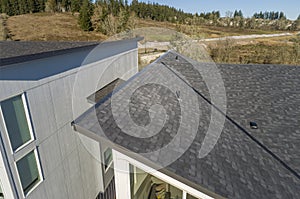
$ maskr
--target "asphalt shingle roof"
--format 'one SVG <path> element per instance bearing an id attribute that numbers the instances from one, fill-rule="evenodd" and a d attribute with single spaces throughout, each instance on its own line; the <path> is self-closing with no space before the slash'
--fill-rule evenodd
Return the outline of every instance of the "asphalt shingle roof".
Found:
<path id="1" fill-rule="evenodd" d="M 299 198 L 300 188 L 300 133 L 299 129 L 300 123 L 300 67 L 294 66 L 266 65 L 218 65 L 219 69 L 224 81 L 227 98 L 227 111 L 225 124 L 221 135 L 212 151 L 205 158 L 199 158 L 198 154 L 210 123 L 211 112 L 214 107 L 209 103 L 210 95 L 205 83 L 198 73 L 192 66 L 193 61 L 174 52 L 169 52 L 163 57 L 136 76 L 114 94 L 115 103 L 131 91 L 139 83 L 146 79 L 155 81 L 164 80 L 174 85 L 181 84 L 187 89 L 181 90 L 180 96 L 187 94 L 190 87 L 179 78 L 163 79 L 172 73 L 168 67 L 178 71 L 200 95 L 197 96 L 199 108 L 201 109 L 201 116 L 199 121 L 193 121 L 193 118 L 189 118 L 191 122 L 198 122 L 199 126 L 196 136 L 189 148 L 174 162 L 162 170 L 177 179 L 182 179 L 188 184 L 202 191 L 208 190 L 208 195 L 212 192 L 224 197 L 233 198 Z M 132 120 L 139 126 L 146 126 L 153 119 L 148 111 L 152 105 L 161 104 L 164 108 L 168 116 L 163 127 L 158 134 L 145 139 L 140 138 L 141 131 L 133 131 L 131 136 L 123 132 L 117 125 L 113 115 L 111 105 L 111 97 L 104 99 L 73 122 L 77 130 L 93 137 L 110 141 L 121 148 L 124 152 L 128 151 L 135 152 L 135 158 L 139 158 L 140 153 L 152 152 L 161 148 L 172 141 L 180 125 L 181 111 L 176 94 L 157 84 L 148 84 L 135 91 L 129 105 Z M 143 154 L 142 161 L 144 157 L 154 163 L 158 163 L 167 156 L 149 156 Z M 179 150 L 183 143 L 192 138 L 187 130 L 185 138 L 179 141 L 175 151 Z M 120 105 L 117 109 L 120 117 L 126 121 L 125 108 Z M 249 124 L 252 120 L 258 124 L 258 129 L 251 129 Z M 181 103 L 186 104 L 193 102 L 188 100 Z M 158 118 L 156 122 L 160 123 L 163 118 Z M 210 67 L 203 63 L 202 68 Z M 180 57 L 176 62 L 175 56 Z"/>

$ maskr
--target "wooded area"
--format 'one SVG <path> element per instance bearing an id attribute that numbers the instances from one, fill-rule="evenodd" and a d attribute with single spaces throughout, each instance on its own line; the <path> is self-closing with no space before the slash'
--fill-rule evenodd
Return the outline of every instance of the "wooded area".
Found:
<path id="1" fill-rule="evenodd" d="M 235 10 L 234 12 L 228 11 L 225 17 L 221 17 L 219 10 L 205 13 L 187 13 L 182 10 L 166 5 L 161 5 L 157 3 L 147 3 L 134 0 L 129 4 L 127 0 L 97 0 L 94 4 L 89 0 L 0 0 L 0 12 L 5 13 L 10 16 L 38 12 L 79 12 L 79 24 L 82 29 L 86 31 L 95 30 L 107 35 L 111 35 L 123 31 L 133 28 L 134 24 L 134 18 L 148 19 L 163 22 L 168 22 L 186 25 L 206 25 L 224 27 L 229 27 L 251 29 L 289 30 L 300 30 L 300 14 L 297 20 L 294 21 L 288 20 L 283 12 L 276 11 L 270 11 L 254 13 L 253 17 L 249 18 L 245 18 L 241 10 Z"/>

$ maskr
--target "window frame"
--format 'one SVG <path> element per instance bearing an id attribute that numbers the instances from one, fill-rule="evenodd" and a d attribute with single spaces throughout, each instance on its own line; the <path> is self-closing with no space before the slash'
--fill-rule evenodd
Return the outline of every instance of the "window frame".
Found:
<path id="1" fill-rule="evenodd" d="M 12 158 L 12 162 L 11 167 L 16 175 L 13 174 L 12 176 L 16 184 L 16 190 L 19 196 L 20 196 L 24 199 L 38 187 L 44 180 L 43 172 L 39 154 L 36 139 L 34 132 L 31 118 L 29 108 L 27 101 L 26 92 L 22 92 L 4 99 L 0 100 L 0 123 L 3 124 L 3 131 L 0 132 L 4 139 L 4 148 L 7 148 L 7 152 Z M 14 150 L 8 133 L 7 126 L 4 116 L 2 108 L 2 102 L 9 100 L 16 97 L 21 97 L 22 102 L 27 124 L 28 126 L 30 136 L 30 140 L 22 144 L 21 146 Z M 33 151 L 34 153 L 36 164 L 38 170 L 39 180 L 26 194 L 23 189 L 20 176 L 17 165 L 17 162 L 24 157 Z"/>
<path id="2" fill-rule="evenodd" d="M 27 153 L 25 153 L 17 159 L 14 161 L 14 165 L 16 169 L 17 176 L 17 180 L 20 187 L 21 187 L 22 192 L 22 197 L 25 198 L 37 187 L 43 182 L 42 168 L 41 168 L 39 156 L 37 152 L 37 151 L 36 147 L 35 149 L 31 150 Z M 25 194 L 24 189 L 23 189 L 21 180 L 19 172 L 17 165 L 17 162 L 23 158 L 24 157 L 30 154 L 32 152 L 34 152 L 34 156 L 35 158 L 38 171 L 39 177 L 39 182 L 36 184 Z"/>
<path id="3" fill-rule="evenodd" d="M 103 159 L 104 161 L 103 160 L 104 169 L 105 173 L 109 170 L 113 162 L 113 155 L 112 148 L 108 148 L 110 147 L 106 148 L 106 150 L 104 150 L 103 155 Z M 105 158 L 105 152 L 107 151 L 110 150 L 111 152 L 111 161 L 107 164 L 106 165 Z"/>
<path id="4" fill-rule="evenodd" d="M 22 150 L 23 149 L 35 140 L 35 139 L 31 122 L 31 120 L 28 107 L 26 98 L 25 93 L 21 93 L 23 94 L 16 95 L 3 100 L 0 103 L 0 112 L 4 129 L 5 135 L 8 140 L 8 144 L 10 149 L 11 154 L 15 154 Z M 24 110 L 27 123 L 30 135 L 30 140 L 24 143 L 16 149 L 14 150 L 12 146 L 11 140 L 9 136 L 9 131 L 8 133 L 7 127 L 2 109 L 2 102 L 17 97 L 20 96 L 23 104 L 23 108 Z"/>

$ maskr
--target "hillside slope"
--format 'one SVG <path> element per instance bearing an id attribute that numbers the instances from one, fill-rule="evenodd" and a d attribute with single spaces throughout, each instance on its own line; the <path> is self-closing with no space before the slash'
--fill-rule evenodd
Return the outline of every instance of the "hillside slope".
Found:
<path id="1" fill-rule="evenodd" d="M 35 41 L 98 41 L 103 40 L 107 37 L 101 33 L 95 32 L 85 32 L 81 30 L 77 22 L 77 16 L 75 16 L 70 13 L 37 13 L 35 14 L 28 14 L 9 17 L 7 21 L 7 28 L 9 33 L 12 40 Z"/>

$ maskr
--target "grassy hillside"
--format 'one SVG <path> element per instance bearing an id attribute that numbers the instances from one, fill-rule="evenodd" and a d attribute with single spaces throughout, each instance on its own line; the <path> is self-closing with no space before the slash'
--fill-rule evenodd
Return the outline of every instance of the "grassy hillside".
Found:
<path id="1" fill-rule="evenodd" d="M 78 19 L 78 14 L 73 15 L 70 13 L 37 13 L 33 14 L 28 14 L 9 17 L 7 21 L 7 29 L 10 35 L 13 40 L 35 40 L 44 41 L 48 40 L 61 41 L 96 41 L 103 40 L 107 37 L 101 33 L 93 31 L 89 32 L 82 31 L 79 26 L 77 21 Z M 209 38 L 222 37 L 232 35 L 261 34 L 275 33 L 275 31 L 259 30 L 250 30 L 228 27 L 200 26 L 178 25 L 168 22 L 161 22 L 150 20 L 144 20 L 136 18 L 134 24 L 134 28 L 151 27 L 156 27 L 172 29 L 179 31 L 191 36 L 205 38 Z"/>
<path id="2" fill-rule="evenodd" d="M 30 41 L 28 40 L 37 41 L 98 41 L 103 40 L 106 38 L 103 34 L 95 32 L 85 32 L 81 30 L 77 22 L 77 16 L 75 16 L 70 13 L 54 13 L 56 14 L 48 13 L 37 13 L 35 14 L 28 14 L 9 17 L 7 21 L 7 29 L 9 33 L 12 40 L 21 40 Z"/>
<path id="3" fill-rule="evenodd" d="M 0 39 L 9 38 L 13 40 L 34 41 L 99 41 L 104 40 L 108 37 L 96 31 L 86 32 L 81 30 L 78 24 L 78 14 L 73 15 L 70 13 L 36 13 L 9 17 L 7 18 L 0 18 Z M 206 43 L 208 50 L 216 62 L 231 63 L 265 63 L 288 64 L 293 64 L 300 65 L 300 41 L 299 36 L 290 36 L 286 37 L 279 37 L 260 39 L 251 39 L 235 41 L 212 42 Z M 262 34 L 279 33 L 281 31 L 259 30 L 247 30 L 238 28 L 226 27 L 202 26 L 177 25 L 173 23 L 165 22 L 161 22 L 149 20 L 134 19 L 134 28 L 151 27 L 157 27 L 180 31 L 193 37 L 210 38 L 222 37 L 236 35 Z M 147 41 L 152 40 L 160 41 L 169 40 L 171 36 L 167 34 L 163 35 L 159 33 L 155 32 L 147 31 Z"/>

